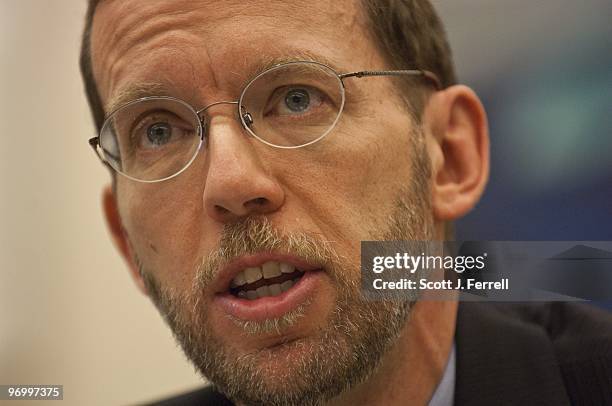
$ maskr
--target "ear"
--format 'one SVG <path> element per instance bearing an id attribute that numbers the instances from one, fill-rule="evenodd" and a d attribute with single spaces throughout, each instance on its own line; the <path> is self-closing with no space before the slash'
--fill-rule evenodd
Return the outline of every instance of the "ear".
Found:
<path id="1" fill-rule="evenodd" d="M 435 93 L 429 99 L 424 114 L 423 122 L 433 136 L 428 138 L 428 147 L 432 163 L 432 204 L 434 217 L 440 221 L 451 221 L 464 215 L 474 207 L 482 195 L 488 179 L 489 171 L 489 134 L 486 113 L 477 95 L 469 87 L 457 85 Z"/>
<path id="2" fill-rule="evenodd" d="M 139 289 L 146 295 L 148 295 L 144 282 L 134 258 L 129 240 L 121 221 L 117 204 L 116 198 L 110 185 L 103 189 L 103 207 L 107 225 L 111 233 L 112 238 L 115 245 L 118 250 L 127 263 L 131 275 Z"/>

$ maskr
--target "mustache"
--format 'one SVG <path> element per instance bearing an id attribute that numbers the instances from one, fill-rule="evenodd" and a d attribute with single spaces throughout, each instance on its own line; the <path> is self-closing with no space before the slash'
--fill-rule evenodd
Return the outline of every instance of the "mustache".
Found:
<path id="1" fill-rule="evenodd" d="M 339 262 L 340 256 L 332 247 L 333 241 L 324 240 L 317 235 L 303 231 L 287 233 L 274 227 L 266 216 L 250 216 L 241 221 L 225 225 L 217 248 L 201 259 L 200 264 L 196 272 L 196 279 L 198 288 L 207 287 L 215 278 L 220 270 L 235 258 L 260 252 L 267 252 L 271 251 L 283 254 L 289 254 L 297 256 L 309 262 L 320 264 L 327 269 L 331 268 L 331 264 Z"/>

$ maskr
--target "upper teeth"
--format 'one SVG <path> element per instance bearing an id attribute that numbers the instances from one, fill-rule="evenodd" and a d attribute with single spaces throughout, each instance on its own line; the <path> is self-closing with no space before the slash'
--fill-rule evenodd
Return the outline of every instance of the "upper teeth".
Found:
<path id="1" fill-rule="evenodd" d="M 287 263 L 274 261 L 267 261 L 259 267 L 250 267 L 245 269 L 237 275 L 232 281 L 231 286 L 236 287 L 244 285 L 248 283 L 253 283 L 263 278 L 266 279 L 270 279 L 279 276 L 284 273 L 291 273 L 295 271 L 295 267 L 292 265 Z"/>

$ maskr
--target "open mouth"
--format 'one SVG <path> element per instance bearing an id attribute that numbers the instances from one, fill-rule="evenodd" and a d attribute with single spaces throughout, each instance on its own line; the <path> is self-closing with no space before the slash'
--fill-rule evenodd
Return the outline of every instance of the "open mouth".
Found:
<path id="1" fill-rule="evenodd" d="M 326 276 L 324 268 L 318 264 L 311 264 L 294 256 L 272 253 L 260 253 L 238 258 L 228 265 L 221 271 L 215 288 L 216 292 L 213 301 L 213 308 L 236 319 L 256 321 L 280 317 L 304 303 L 308 302 L 313 303 L 325 282 Z"/>
<path id="2" fill-rule="evenodd" d="M 229 291 L 233 296 L 245 299 L 252 300 L 261 298 L 278 296 L 292 288 L 303 276 L 305 272 L 288 263 L 276 261 L 268 261 L 259 266 L 246 268 L 236 275 L 231 282 Z"/>

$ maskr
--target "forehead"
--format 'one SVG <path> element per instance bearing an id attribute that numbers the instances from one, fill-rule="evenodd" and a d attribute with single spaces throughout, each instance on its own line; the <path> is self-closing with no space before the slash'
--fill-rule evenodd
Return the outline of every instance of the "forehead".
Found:
<path id="1" fill-rule="evenodd" d="M 241 85 L 249 74 L 253 74 L 262 61 L 306 55 L 319 56 L 325 61 L 330 61 L 338 70 L 351 69 L 378 59 L 368 35 L 366 20 L 357 0 L 335 1 L 322 0 L 298 1 L 253 0 L 249 1 L 174 0 L 103 0 L 96 9 L 92 29 L 92 59 L 95 78 L 104 103 L 128 87 L 146 83 L 162 83 L 171 88 L 178 88 L 188 83 L 191 87 L 225 89 Z"/>

